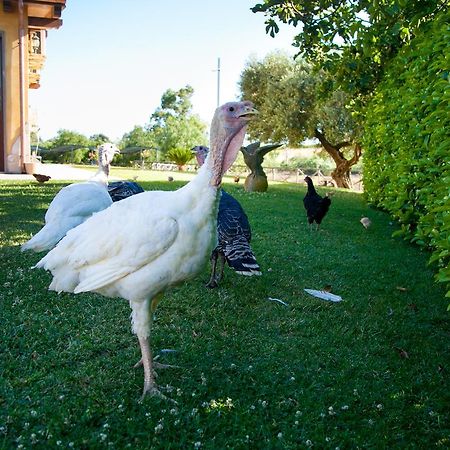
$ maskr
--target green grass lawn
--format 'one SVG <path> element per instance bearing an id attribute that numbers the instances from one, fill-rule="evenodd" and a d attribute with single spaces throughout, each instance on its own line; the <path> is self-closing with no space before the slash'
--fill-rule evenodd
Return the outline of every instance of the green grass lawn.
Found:
<path id="1" fill-rule="evenodd" d="M 249 217 L 254 232 L 252 245 L 264 274 L 260 277 L 244 278 L 226 269 L 225 279 L 217 291 L 205 289 L 209 267 L 195 280 L 167 293 L 157 309 L 152 346 L 160 361 L 181 366 L 159 372 L 158 383 L 174 387 L 167 395 L 178 401 L 178 406 L 151 397 L 138 404 L 143 382 L 143 370 L 132 368 L 141 355 L 136 338 L 130 331 L 130 310 L 126 301 L 89 294 L 76 295 L 46 291 L 52 277 L 46 271 L 29 269 L 42 255 L 20 252 L 19 245 L 40 229 L 47 206 L 64 182 L 40 184 L 34 182 L 0 182 L 0 203 L 0 448 L 145 449 L 149 448 L 268 449 L 318 448 L 322 449 L 449 448 L 448 348 L 449 326 L 445 289 L 433 282 L 433 269 L 426 265 L 429 255 L 403 241 L 390 238 L 396 228 L 385 213 L 368 208 L 360 195 L 338 190 L 320 232 L 308 232 L 302 201 L 305 189 L 304 185 L 271 184 L 266 194 L 244 193 L 242 184 L 226 183 L 225 188 L 241 202 Z M 330 283 L 343 302 L 330 303 L 305 294 L 304 288 L 320 289 Z M 176 189 L 184 182 L 145 181 L 138 179 L 145 189 Z M 367 231 L 359 223 L 361 216 L 368 216 L 374 224 Z M 267 300 L 269 296 L 283 300 L 288 306 Z"/>

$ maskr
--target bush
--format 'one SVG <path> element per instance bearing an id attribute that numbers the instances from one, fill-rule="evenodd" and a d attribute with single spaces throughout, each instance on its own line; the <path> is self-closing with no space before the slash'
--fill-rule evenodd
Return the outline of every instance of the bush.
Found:
<path id="1" fill-rule="evenodd" d="M 49 149 L 47 150 L 41 149 L 39 153 L 43 161 L 47 162 L 64 164 L 67 163 L 72 164 L 89 163 L 89 148 L 79 148 L 75 150 L 67 150 L 61 151 Z"/>
<path id="2" fill-rule="evenodd" d="M 292 167 L 315 172 L 315 171 L 320 169 L 324 174 L 329 175 L 333 169 L 334 169 L 335 165 L 331 159 L 324 159 L 317 155 L 314 155 L 308 158 L 293 158 L 288 161 L 288 165 Z"/>
<path id="3" fill-rule="evenodd" d="M 167 160 L 174 163 L 178 166 L 179 170 L 182 170 L 182 167 L 190 161 L 194 157 L 191 150 L 190 149 L 180 148 L 173 148 L 167 152 L 165 156 Z"/>
<path id="4" fill-rule="evenodd" d="M 438 264 L 437 281 L 450 283 L 450 138 L 448 134 L 450 127 L 450 116 L 448 112 L 449 95 L 448 49 L 450 45 L 449 22 L 450 14 L 446 12 L 437 17 L 434 22 L 425 25 L 409 47 L 403 49 L 388 68 L 384 78 L 367 108 L 364 141 L 364 183 L 366 196 L 369 202 L 390 212 L 401 223 L 401 229 L 397 234 L 433 251 L 430 261 Z"/>
<path id="5" fill-rule="evenodd" d="M 129 148 L 122 149 L 120 154 L 115 156 L 113 161 L 113 165 L 124 167 L 133 167 L 137 166 L 141 167 L 150 167 L 152 163 L 156 161 L 157 157 L 156 150 L 151 149 L 147 149 L 141 150 L 137 147 L 127 147 Z"/>

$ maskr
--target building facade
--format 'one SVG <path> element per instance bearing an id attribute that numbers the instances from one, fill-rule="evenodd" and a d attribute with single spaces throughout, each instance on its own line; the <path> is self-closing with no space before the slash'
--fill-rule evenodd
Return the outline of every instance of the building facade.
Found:
<path id="1" fill-rule="evenodd" d="M 58 29 L 62 24 L 61 14 L 66 5 L 66 0 L 0 0 L 0 172 L 11 173 L 24 173 L 32 163 L 32 157 L 30 149 L 30 129 L 28 99 L 28 90 L 40 88 L 40 71 L 45 61 L 45 43 L 48 29 Z"/>

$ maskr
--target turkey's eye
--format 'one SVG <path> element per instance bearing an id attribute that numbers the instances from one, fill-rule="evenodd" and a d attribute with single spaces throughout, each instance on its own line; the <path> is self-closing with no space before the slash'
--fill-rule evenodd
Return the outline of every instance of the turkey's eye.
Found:
<path id="1" fill-rule="evenodd" d="M 234 107 L 230 107 L 229 110 L 231 112 L 232 112 L 236 109 Z"/>

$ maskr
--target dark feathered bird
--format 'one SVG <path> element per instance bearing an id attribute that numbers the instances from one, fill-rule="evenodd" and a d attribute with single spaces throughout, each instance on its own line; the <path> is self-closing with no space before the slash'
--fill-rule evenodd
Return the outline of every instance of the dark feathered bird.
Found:
<path id="1" fill-rule="evenodd" d="M 238 273 L 246 276 L 261 275 L 260 267 L 250 246 L 251 236 L 251 230 L 247 215 L 237 200 L 222 189 L 219 205 L 217 221 L 218 244 L 211 254 L 212 267 L 210 279 L 206 286 L 212 288 L 216 288 L 223 277 L 224 265 L 226 261 L 230 267 Z M 195 152 L 199 166 L 203 164 L 209 149 L 203 146 L 197 146 L 192 150 Z"/>
<path id="2" fill-rule="evenodd" d="M 327 213 L 331 204 L 331 200 L 327 193 L 325 197 L 321 197 L 316 191 L 312 180 L 309 176 L 305 177 L 305 181 L 308 185 L 307 192 L 303 200 L 303 203 L 306 210 L 308 222 L 310 226 L 315 222 L 318 230 L 323 219 Z"/>
<path id="3" fill-rule="evenodd" d="M 129 197 L 136 194 L 144 192 L 144 190 L 138 183 L 131 181 L 116 181 L 114 182 L 108 183 L 108 192 L 113 202 L 119 201 Z"/>
<path id="4" fill-rule="evenodd" d="M 39 174 L 32 174 L 39 183 L 43 183 L 51 179 L 51 177 L 47 175 Z"/>

